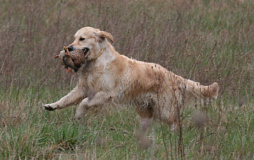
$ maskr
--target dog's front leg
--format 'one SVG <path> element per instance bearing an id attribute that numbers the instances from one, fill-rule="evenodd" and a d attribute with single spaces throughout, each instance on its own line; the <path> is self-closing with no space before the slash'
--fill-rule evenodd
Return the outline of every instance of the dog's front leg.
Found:
<path id="1" fill-rule="evenodd" d="M 77 86 L 78 87 L 76 87 L 69 93 L 58 101 L 54 103 L 44 105 L 44 108 L 47 110 L 52 111 L 56 109 L 61 109 L 72 105 L 75 104 L 79 103 L 84 97 L 84 91 Z"/>
<path id="2" fill-rule="evenodd" d="M 82 116 L 85 115 L 86 111 L 90 108 L 95 106 L 102 105 L 109 101 L 111 98 L 111 97 L 110 93 L 106 92 L 98 92 L 92 97 L 88 97 L 82 100 L 82 101 L 79 105 L 76 111 L 76 113 L 74 119 L 77 120 L 81 119 Z"/>

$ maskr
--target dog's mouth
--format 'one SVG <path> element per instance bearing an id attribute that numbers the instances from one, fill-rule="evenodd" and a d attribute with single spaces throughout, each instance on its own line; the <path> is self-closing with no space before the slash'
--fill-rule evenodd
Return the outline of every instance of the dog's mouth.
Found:
<path id="1" fill-rule="evenodd" d="M 82 50 L 86 58 L 88 57 L 89 53 L 87 53 L 91 50 L 88 48 L 83 48 Z"/>
<path id="2" fill-rule="evenodd" d="M 84 48 L 79 51 L 81 51 L 80 53 L 82 54 L 83 51 L 83 55 L 77 56 L 79 57 L 75 56 L 74 56 L 70 53 L 73 51 L 75 51 L 75 49 L 73 50 L 69 53 L 64 55 L 63 58 L 63 62 L 65 66 L 65 69 L 69 72 L 71 72 L 71 70 L 75 70 L 73 71 L 77 72 L 81 66 L 85 63 L 87 58 L 90 53 L 90 49 L 88 48 Z"/>
<path id="3" fill-rule="evenodd" d="M 76 73 L 80 67 L 81 66 L 76 65 L 73 61 L 72 57 L 70 55 L 67 55 L 63 56 L 63 62 L 65 66 L 66 71 L 71 72 L 71 69 L 73 69 Z"/>
<path id="4" fill-rule="evenodd" d="M 85 56 L 89 51 L 91 49 L 88 48 L 83 48 L 82 50 Z"/>

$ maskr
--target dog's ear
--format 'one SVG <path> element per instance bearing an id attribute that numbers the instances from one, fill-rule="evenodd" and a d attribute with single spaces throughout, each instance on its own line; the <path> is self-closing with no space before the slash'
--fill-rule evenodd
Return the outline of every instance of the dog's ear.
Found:
<path id="1" fill-rule="evenodd" d="M 110 33 L 103 31 L 101 31 L 95 34 L 98 36 L 103 40 L 106 38 L 109 40 L 110 40 L 111 43 L 115 42 L 114 41 L 113 37 Z"/>

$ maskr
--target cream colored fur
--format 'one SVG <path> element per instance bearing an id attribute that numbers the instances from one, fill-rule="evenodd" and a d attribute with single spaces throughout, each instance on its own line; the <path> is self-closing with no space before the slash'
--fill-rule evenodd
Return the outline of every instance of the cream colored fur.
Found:
<path id="1" fill-rule="evenodd" d="M 185 79 L 169 71 L 158 64 L 152 63 L 148 63 L 131 59 L 116 52 L 109 40 L 113 43 L 113 38 L 111 34 L 91 27 L 84 27 L 75 33 L 75 41 L 70 45 L 77 49 L 90 48 L 88 60 L 91 60 L 87 66 L 84 66 L 79 69 L 79 80 L 77 86 L 68 94 L 55 103 L 47 104 L 43 107 L 48 110 L 61 109 L 75 104 L 79 104 L 75 115 L 75 119 L 80 119 L 86 112 L 90 108 L 106 104 L 114 104 L 131 103 L 135 105 L 138 115 L 143 119 L 155 119 L 163 121 L 170 125 L 175 121 L 177 107 L 182 107 L 189 104 L 190 101 L 194 101 L 203 103 L 206 101 L 217 98 L 218 90 L 219 88 L 216 82 L 209 86 L 205 86 L 201 85 L 197 82 Z M 105 51 L 97 59 L 93 59 L 104 47 Z M 145 131 L 149 125 L 145 125 L 141 127 Z M 81 41 L 80 37 L 85 38 L 85 40 Z M 149 120 L 150 125 L 151 120 Z"/>

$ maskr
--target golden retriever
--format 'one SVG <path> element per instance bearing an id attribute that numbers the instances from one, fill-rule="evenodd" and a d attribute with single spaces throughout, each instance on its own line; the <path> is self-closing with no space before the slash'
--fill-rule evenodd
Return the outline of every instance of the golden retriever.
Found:
<path id="1" fill-rule="evenodd" d="M 69 45 L 68 50 L 82 49 L 86 57 L 86 62 L 78 68 L 79 80 L 76 87 L 69 93 L 58 101 L 54 103 L 44 105 L 46 110 L 50 110 L 61 109 L 76 104 L 80 104 L 78 105 L 74 119 L 80 119 L 86 112 L 90 108 L 106 104 L 117 104 L 130 103 L 136 106 L 136 110 L 141 119 L 144 123 L 140 125 L 144 132 L 149 126 L 153 119 L 166 122 L 170 127 L 175 120 L 177 109 L 187 105 L 192 101 L 204 103 L 217 98 L 219 87 L 216 82 L 211 85 L 207 86 L 200 85 L 199 83 L 181 77 L 169 71 L 158 64 L 139 61 L 132 59 L 118 53 L 111 44 L 114 40 L 110 33 L 90 27 L 84 27 L 77 31 L 75 35 L 75 39 L 73 43 Z"/>

